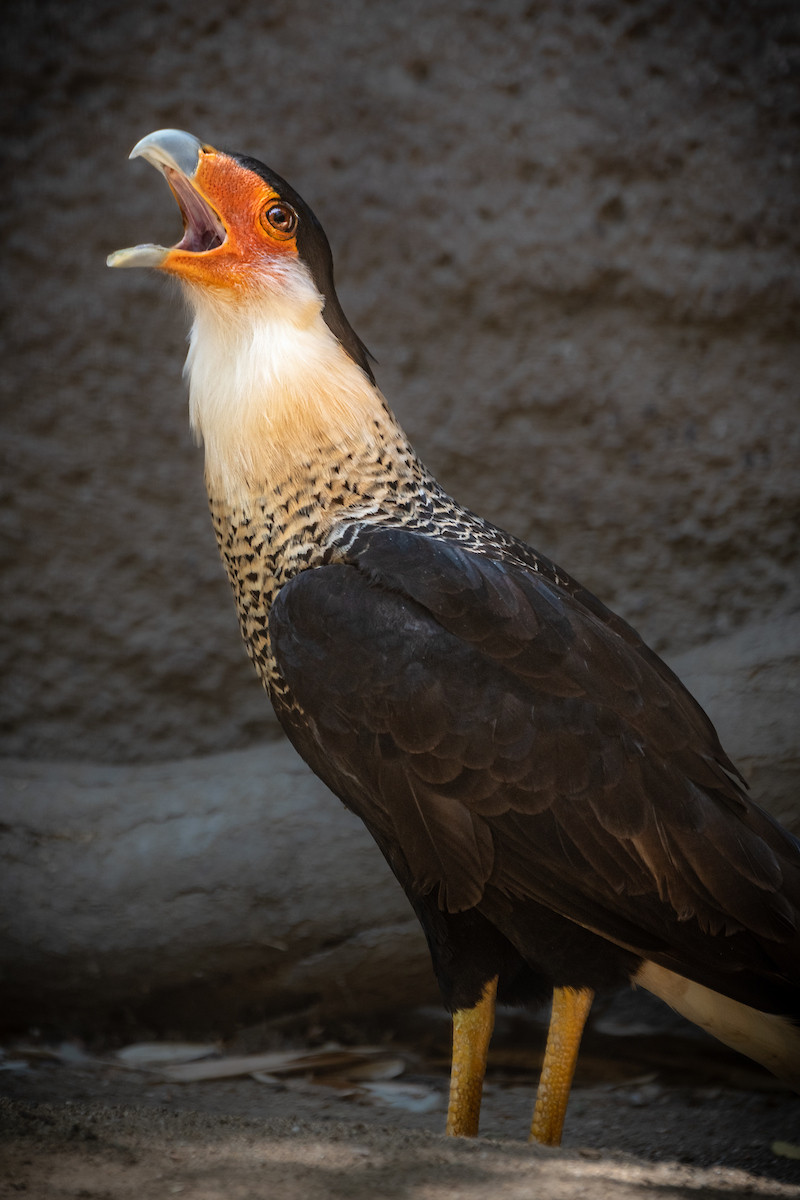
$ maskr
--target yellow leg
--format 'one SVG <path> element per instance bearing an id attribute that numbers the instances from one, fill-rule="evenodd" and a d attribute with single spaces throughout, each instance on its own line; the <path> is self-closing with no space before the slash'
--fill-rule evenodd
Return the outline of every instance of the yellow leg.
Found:
<path id="1" fill-rule="evenodd" d="M 582 1034 L 595 993 L 590 989 L 555 988 L 548 1036 L 529 1140 L 552 1146 L 559 1146 Z"/>
<path id="2" fill-rule="evenodd" d="M 449 1136 L 476 1137 L 478 1132 L 483 1083 L 486 1067 L 489 1042 L 494 1025 L 497 982 L 497 976 L 485 985 L 481 999 L 474 1008 L 457 1010 L 453 1015 L 453 1042 L 449 1102 L 446 1132 Z"/>

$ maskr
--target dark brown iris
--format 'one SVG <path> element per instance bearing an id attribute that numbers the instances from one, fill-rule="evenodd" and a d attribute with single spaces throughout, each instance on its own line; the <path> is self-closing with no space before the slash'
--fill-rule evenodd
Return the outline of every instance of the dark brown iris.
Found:
<path id="1" fill-rule="evenodd" d="M 296 211 L 288 203 L 281 201 L 272 201 L 264 208 L 263 221 L 273 235 L 283 238 L 288 238 L 292 236 L 297 228 L 298 218 Z"/>

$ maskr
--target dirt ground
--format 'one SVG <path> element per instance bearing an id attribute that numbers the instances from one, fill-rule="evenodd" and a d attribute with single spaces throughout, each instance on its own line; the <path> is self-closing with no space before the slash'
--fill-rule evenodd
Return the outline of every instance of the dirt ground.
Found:
<path id="1" fill-rule="evenodd" d="M 678 1197 L 800 1196 L 800 1101 L 763 1073 L 699 1035 L 679 1030 L 668 1036 L 644 1031 L 618 1037 L 594 1029 L 587 1034 L 560 1151 L 529 1146 L 525 1141 L 536 1083 L 535 1052 L 520 1050 L 521 1026 L 502 1031 L 490 1064 L 478 1141 L 454 1142 L 442 1136 L 446 1098 L 446 1026 L 442 1021 L 433 1039 L 390 1045 L 389 1051 L 406 1069 L 388 1084 L 366 1086 L 323 1075 L 260 1082 L 248 1077 L 177 1084 L 149 1071 L 125 1069 L 109 1050 L 89 1056 L 73 1042 L 23 1063 L 20 1048 L 8 1047 L 6 1062 L 18 1067 L 0 1072 L 0 1197 L 25 1196 L 46 1199 L 186 1196 L 203 1200 L 250 1196 L 311 1200 L 342 1196 L 442 1200 L 458 1197 L 575 1197 L 587 1191 L 599 1200 L 653 1196 Z"/>

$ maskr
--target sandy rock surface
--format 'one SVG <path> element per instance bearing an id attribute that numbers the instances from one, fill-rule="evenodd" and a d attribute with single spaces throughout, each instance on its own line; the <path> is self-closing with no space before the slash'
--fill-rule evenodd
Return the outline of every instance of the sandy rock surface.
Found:
<path id="1" fill-rule="evenodd" d="M 174 763 L 120 766 L 0 760 L 0 984 L 3 994 L 2 1024 L 19 1029 L 34 1021 L 51 1027 L 107 1027 L 122 1010 L 159 1029 L 176 1026 L 230 1031 L 254 1014 L 312 1011 L 320 1016 L 364 1014 L 437 999 L 424 939 L 405 897 L 362 824 L 343 808 L 285 742 Z M 795 829 L 800 778 L 797 748 L 800 619 L 788 616 L 742 630 L 684 655 L 673 664 L 705 706 L 758 800 Z"/>
<path id="2" fill-rule="evenodd" d="M 125 1011 L 160 1029 L 176 1026 L 227 1031 L 256 1014 L 315 1011 L 359 1013 L 438 999 L 423 935 L 408 902 L 362 824 L 315 778 L 287 742 L 186 762 L 127 767 L 15 762 L 0 764 L 0 794 L 6 824 L 0 834 L 0 981 L 4 993 L 1 1025 L 25 1028 L 33 1021 L 51 1028 L 109 1026 Z"/>

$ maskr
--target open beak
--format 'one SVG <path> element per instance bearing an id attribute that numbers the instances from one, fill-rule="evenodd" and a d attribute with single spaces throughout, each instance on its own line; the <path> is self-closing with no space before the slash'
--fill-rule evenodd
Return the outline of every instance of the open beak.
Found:
<path id="1" fill-rule="evenodd" d="M 180 130 L 166 129 L 151 133 L 138 142 L 131 152 L 129 158 L 143 157 L 164 175 L 180 208 L 184 225 L 184 234 L 180 242 L 170 248 L 152 244 L 143 244 L 117 251 L 108 256 L 107 265 L 111 267 L 162 267 L 172 251 L 202 253 L 221 247 L 227 239 L 227 231 L 220 217 L 196 187 L 193 181 L 204 152 L 212 150 L 190 134 Z"/>

